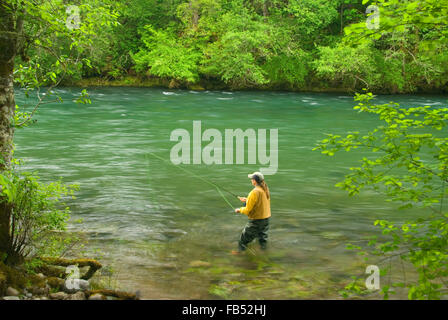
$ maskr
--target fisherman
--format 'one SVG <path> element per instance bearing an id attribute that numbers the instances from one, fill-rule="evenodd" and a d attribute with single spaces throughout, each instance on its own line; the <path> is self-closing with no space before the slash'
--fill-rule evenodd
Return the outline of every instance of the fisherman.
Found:
<path id="1" fill-rule="evenodd" d="M 268 236 L 267 232 L 269 228 L 269 219 L 271 215 L 270 202 L 270 193 L 267 184 L 265 183 L 263 174 L 259 172 L 255 172 L 248 175 L 254 188 L 249 194 L 247 198 L 243 197 L 238 197 L 240 201 L 245 202 L 247 206 L 235 209 L 235 212 L 244 214 L 248 216 L 249 221 L 243 230 L 238 245 L 238 252 L 237 250 L 231 252 L 236 255 L 246 250 L 249 243 L 256 238 L 257 238 L 262 249 L 266 249 Z"/>

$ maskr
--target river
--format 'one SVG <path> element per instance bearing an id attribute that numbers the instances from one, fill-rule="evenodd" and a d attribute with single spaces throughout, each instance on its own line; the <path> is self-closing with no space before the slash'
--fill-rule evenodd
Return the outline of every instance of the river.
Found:
<path id="1" fill-rule="evenodd" d="M 338 291 L 354 275 L 362 274 L 361 258 L 345 249 L 346 243 L 360 243 L 368 236 L 378 232 L 372 223 L 377 219 L 387 218 L 401 221 L 422 213 L 414 211 L 397 211 L 395 204 L 385 202 L 381 195 L 366 190 L 354 198 L 335 186 L 365 152 L 343 152 L 331 158 L 311 150 L 326 133 L 344 133 L 351 130 L 364 132 L 380 123 L 373 115 L 358 113 L 352 109 L 356 104 L 350 95 L 317 93 L 192 91 L 148 88 L 106 88 L 90 89 L 91 106 L 73 103 L 80 90 L 75 88 L 58 89 L 65 102 L 42 105 L 35 117 L 37 124 L 16 132 L 16 157 L 25 160 L 24 169 L 38 172 L 43 181 L 51 181 L 61 177 L 63 182 L 80 184 L 76 199 L 69 201 L 73 220 L 82 218 L 84 223 L 70 223 L 69 230 L 84 233 L 89 241 L 87 250 L 113 269 L 112 278 L 120 288 L 139 292 L 144 299 L 200 299 L 219 298 L 242 299 L 320 299 L 339 298 Z M 202 130 L 215 129 L 224 135 L 225 129 L 278 129 L 278 171 L 265 177 L 272 194 L 272 215 L 269 249 L 262 253 L 255 242 L 243 256 L 230 255 L 247 220 L 245 216 L 234 214 L 228 204 L 212 186 L 169 163 L 150 156 L 152 152 L 169 161 L 171 148 L 177 143 L 169 138 L 174 129 L 184 129 L 193 135 L 193 121 L 201 121 Z M 244 164 L 184 164 L 183 167 L 245 197 L 251 188 L 247 173 L 259 170 L 264 165 L 250 164 L 246 158 Z M 446 97 L 433 95 L 378 96 L 378 102 L 395 101 L 408 106 L 439 105 L 446 102 Z M 26 102 L 24 93 L 19 90 L 16 98 L 19 105 Z M 239 206 L 239 201 L 226 194 L 226 198 L 234 207 Z"/>

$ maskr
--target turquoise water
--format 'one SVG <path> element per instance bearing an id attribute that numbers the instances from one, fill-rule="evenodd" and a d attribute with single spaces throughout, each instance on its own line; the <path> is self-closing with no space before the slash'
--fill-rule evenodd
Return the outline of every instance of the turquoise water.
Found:
<path id="1" fill-rule="evenodd" d="M 372 115 L 360 114 L 351 109 L 356 104 L 351 96 L 334 94 L 263 92 L 199 92 L 180 90 L 133 88 L 112 88 L 90 89 L 92 105 L 78 105 L 71 101 L 80 94 L 77 88 L 59 89 L 65 103 L 42 105 L 36 117 L 37 122 L 33 127 L 16 131 L 16 157 L 25 159 L 25 169 L 36 170 L 44 180 L 50 181 L 60 177 L 65 183 L 81 185 L 76 199 L 69 202 L 74 219 L 82 218 L 84 223 L 70 225 L 70 230 L 84 232 L 89 240 L 89 250 L 99 249 L 103 263 L 112 266 L 120 288 L 140 291 L 144 299 L 184 299 L 231 298 L 239 299 L 338 298 L 337 291 L 354 274 L 363 274 L 358 256 L 344 249 L 347 242 L 358 242 L 377 231 L 372 225 L 377 218 L 390 218 L 399 221 L 422 213 L 406 211 L 397 212 L 395 205 L 385 202 L 381 195 L 366 191 L 353 198 L 334 186 L 365 153 L 361 151 L 338 154 L 330 159 L 311 149 L 327 133 L 343 133 L 351 130 L 366 131 L 379 123 Z M 201 120 L 203 129 L 215 128 L 224 134 L 225 129 L 278 129 L 278 173 L 265 177 L 272 194 L 272 216 L 269 251 L 262 253 L 254 243 L 247 254 L 238 257 L 230 256 L 247 218 L 233 213 L 227 204 L 213 187 L 167 163 L 149 156 L 150 152 L 169 160 L 170 150 L 177 143 L 169 140 L 174 129 L 186 129 L 191 135 L 194 120 Z M 252 189 L 246 174 L 258 170 L 262 165 L 245 164 L 235 165 L 182 165 L 187 169 L 243 196 Z M 396 101 L 408 106 L 437 105 L 447 102 L 444 96 L 409 96 L 379 96 L 379 102 Z M 26 102 L 23 93 L 18 92 L 17 104 Z M 226 195 L 233 206 L 239 206 L 238 200 Z"/>

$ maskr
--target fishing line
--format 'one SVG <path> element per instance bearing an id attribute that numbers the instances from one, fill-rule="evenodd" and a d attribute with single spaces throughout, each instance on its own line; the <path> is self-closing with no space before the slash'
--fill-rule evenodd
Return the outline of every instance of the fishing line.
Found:
<path id="1" fill-rule="evenodd" d="M 232 192 L 206 179 L 201 176 L 194 173 L 184 168 L 179 166 L 175 166 L 174 164 L 159 156 L 153 153 L 149 152 L 148 153 L 148 154 L 166 163 L 168 163 L 189 174 L 211 185 L 215 187 L 226 203 L 234 210 L 234 208 L 232 205 L 223 194 L 221 191 L 222 190 L 227 192 L 233 196 L 238 198 L 238 196 Z"/>
<path id="2" fill-rule="evenodd" d="M 234 209 L 234 208 L 231 203 L 227 200 L 219 188 L 216 188 L 216 189 L 222 197 L 226 202 L 232 209 L 233 211 Z"/>

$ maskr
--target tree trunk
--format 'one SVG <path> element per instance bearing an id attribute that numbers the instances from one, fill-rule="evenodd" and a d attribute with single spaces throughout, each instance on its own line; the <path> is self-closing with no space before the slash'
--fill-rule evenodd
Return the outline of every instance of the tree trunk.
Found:
<path id="1" fill-rule="evenodd" d="M 16 24 L 14 10 L 7 2 L 0 0 L 0 172 L 9 169 L 12 155 L 12 144 L 14 129 L 11 125 L 11 121 L 14 115 L 15 106 L 13 82 L 14 59 L 17 52 L 18 35 L 22 30 L 16 30 Z M 11 249 L 10 219 L 11 211 L 11 207 L 3 201 L 0 204 L 0 253 L 12 254 Z M 10 260 L 12 256 L 7 259 Z"/>
<path id="2" fill-rule="evenodd" d="M 192 13 L 192 27 L 196 29 L 198 24 L 199 18 L 199 11 L 198 13 L 199 8 L 197 3 L 193 4 L 192 1 L 189 1 L 189 7 Z"/>

